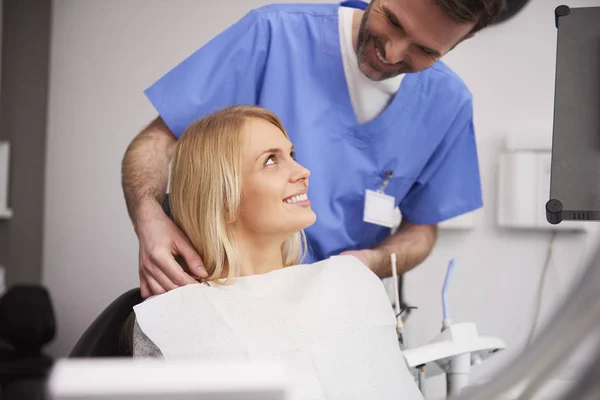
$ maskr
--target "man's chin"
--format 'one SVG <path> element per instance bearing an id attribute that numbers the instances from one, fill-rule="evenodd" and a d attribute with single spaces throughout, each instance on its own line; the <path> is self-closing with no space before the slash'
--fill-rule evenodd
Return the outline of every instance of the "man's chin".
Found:
<path id="1" fill-rule="evenodd" d="M 363 75 L 369 79 L 373 81 L 382 81 L 396 76 L 400 74 L 400 72 L 396 72 L 392 74 L 388 73 L 384 73 L 377 69 L 373 68 L 370 64 L 364 63 L 365 64 L 360 64 L 359 68 Z"/>
<path id="2" fill-rule="evenodd" d="M 373 65 L 373 61 L 368 59 L 368 57 L 363 57 L 359 62 L 359 69 L 362 73 L 366 77 L 373 81 L 380 81 L 392 78 L 400 75 L 405 72 L 401 70 L 383 71 L 379 68 Z"/>

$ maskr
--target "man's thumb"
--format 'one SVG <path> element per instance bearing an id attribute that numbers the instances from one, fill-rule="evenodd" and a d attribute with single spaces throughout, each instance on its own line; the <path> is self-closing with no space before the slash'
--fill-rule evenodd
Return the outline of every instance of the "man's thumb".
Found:
<path id="1" fill-rule="evenodd" d="M 209 275 L 208 274 L 201 258 L 194 248 L 186 239 L 177 243 L 177 249 L 179 253 L 184 260 L 190 273 L 198 277 L 205 278 Z"/>

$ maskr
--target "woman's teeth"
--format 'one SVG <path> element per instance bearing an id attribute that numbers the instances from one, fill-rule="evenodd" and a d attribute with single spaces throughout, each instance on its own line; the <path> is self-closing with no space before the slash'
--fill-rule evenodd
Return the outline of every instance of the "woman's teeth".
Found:
<path id="1" fill-rule="evenodd" d="M 379 49 L 376 49 L 376 53 L 378 58 L 382 63 L 390 65 L 392 63 L 387 62 L 380 52 Z"/>
<path id="2" fill-rule="evenodd" d="M 304 194 L 300 195 L 294 196 L 285 200 L 284 202 L 288 204 L 292 204 L 297 202 L 309 200 L 308 199 L 306 194 Z"/>

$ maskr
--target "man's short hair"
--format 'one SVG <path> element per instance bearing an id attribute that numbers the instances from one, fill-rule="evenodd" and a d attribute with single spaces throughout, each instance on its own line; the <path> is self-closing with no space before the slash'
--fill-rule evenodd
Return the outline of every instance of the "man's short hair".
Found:
<path id="1" fill-rule="evenodd" d="M 458 23 L 476 23 L 471 33 L 474 33 L 488 26 L 493 20 L 506 6 L 506 0 L 433 0 L 445 13 Z"/>

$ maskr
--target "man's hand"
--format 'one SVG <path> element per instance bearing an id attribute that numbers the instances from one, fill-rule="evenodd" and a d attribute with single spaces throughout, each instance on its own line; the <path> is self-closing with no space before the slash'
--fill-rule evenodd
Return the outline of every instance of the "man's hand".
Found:
<path id="1" fill-rule="evenodd" d="M 199 277 L 206 277 L 207 274 L 200 258 L 187 238 L 167 216 L 160 205 L 167 189 L 169 162 L 175 150 L 177 140 L 161 117 L 157 117 L 141 132 L 133 139 L 127 149 L 122 162 L 122 183 L 127 209 L 139 240 L 139 270 L 141 296 L 145 298 L 197 281 L 192 276 L 188 275 L 176 261 L 175 256 L 182 256 L 190 273 Z"/>
<path id="2" fill-rule="evenodd" d="M 376 249 L 364 249 L 362 250 L 354 250 L 342 252 L 340 255 L 346 255 L 353 256 L 357 258 L 370 269 L 375 272 L 381 264 L 383 256 L 382 252 Z"/>
<path id="3" fill-rule="evenodd" d="M 185 261 L 190 272 L 201 278 L 205 278 L 207 274 L 201 259 L 187 238 L 167 216 L 158 203 L 154 202 L 144 210 L 135 227 L 140 242 L 139 253 L 139 271 L 141 295 L 145 298 L 155 295 L 161 294 L 178 287 L 198 282 L 195 278 L 187 274 L 175 260 L 175 256 L 181 256 Z"/>
<path id="4" fill-rule="evenodd" d="M 368 249 L 345 251 L 339 255 L 353 255 L 359 259 L 380 278 L 392 277 L 391 259 L 390 254 L 395 252 L 397 263 L 397 272 L 399 275 L 405 273 L 420 264 L 429 256 L 437 238 L 437 225 L 418 225 L 403 221 L 399 230 L 393 235 L 389 236 L 377 247 L 373 249 Z"/>

